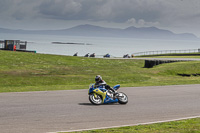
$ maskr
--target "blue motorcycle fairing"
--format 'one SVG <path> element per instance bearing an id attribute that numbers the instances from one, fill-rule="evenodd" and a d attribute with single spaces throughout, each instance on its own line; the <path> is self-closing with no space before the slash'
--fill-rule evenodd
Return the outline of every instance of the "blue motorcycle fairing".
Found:
<path id="1" fill-rule="evenodd" d="M 90 84 L 92 85 L 90 86 L 88 94 L 93 93 L 94 88 L 94 84 Z"/>
<path id="2" fill-rule="evenodd" d="M 116 99 L 114 100 L 107 95 L 106 96 L 106 97 L 104 101 L 104 103 L 113 103 L 118 102 L 118 99 Z"/>
<path id="3" fill-rule="evenodd" d="M 120 85 L 115 85 L 113 88 L 113 89 L 118 90 L 120 87 Z"/>
<path id="4" fill-rule="evenodd" d="M 88 95 L 89 94 L 94 92 L 92 91 L 98 88 L 96 88 L 94 86 L 95 84 L 94 85 L 93 83 L 89 89 Z M 102 92 L 106 92 L 107 90 L 102 86 L 101 85 L 98 89 L 101 90 Z"/>

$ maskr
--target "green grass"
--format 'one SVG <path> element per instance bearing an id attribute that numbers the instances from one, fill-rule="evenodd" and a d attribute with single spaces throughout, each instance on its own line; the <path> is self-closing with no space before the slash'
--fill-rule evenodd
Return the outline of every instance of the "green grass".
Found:
<path id="1" fill-rule="evenodd" d="M 87 89 L 89 84 L 94 82 L 94 76 L 100 74 L 107 83 L 112 86 L 119 83 L 123 87 L 148 86 L 168 85 L 191 84 L 200 84 L 200 76 L 182 77 L 176 74 L 193 74 L 200 73 L 200 61 L 180 62 L 164 64 L 156 66 L 150 69 L 144 68 L 144 60 L 129 60 L 113 59 L 115 60 L 78 57 L 39 54 L 18 52 L 4 51 L 0 50 L 0 92 L 38 91 L 55 90 L 80 89 Z"/>
<path id="2" fill-rule="evenodd" d="M 171 122 L 161 123 L 146 125 L 131 126 L 127 127 L 115 128 L 108 129 L 94 130 L 87 131 L 75 132 L 73 133 L 200 133 L 200 118 L 194 118 L 196 119 L 192 119 L 177 121 Z"/>

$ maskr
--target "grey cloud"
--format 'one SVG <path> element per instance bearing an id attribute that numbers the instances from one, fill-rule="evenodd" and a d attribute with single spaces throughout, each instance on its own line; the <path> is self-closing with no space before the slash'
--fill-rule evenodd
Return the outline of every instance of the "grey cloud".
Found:
<path id="1" fill-rule="evenodd" d="M 1 7 L 0 10 L 0 14 L 3 14 L 6 9 L 7 8 L 8 8 L 11 3 L 9 0 L 1 0 L 0 3 Z"/>
<path id="2" fill-rule="evenodd" d="M 2 18 L 6 18 L 10 17 L 10 18 L 18 20 L 22 20 L 26 18 L 34 18 L 37 14 L 36 8 L 34 7 L 37 7 L 40 3 L 40 1 L 37 2 L 32 0 L 1 0 L 0 3 L 1 6 L 0 11 L 0 15 Z"/>
<path id="3" fill-rule="evenodd" d="M 188 29 L 191 27 L 197 27 L 199 23 L 200 19 L 200 1 L 198 0 L 0 0 L 0 6 L 1 4 L 0 13 L 0 18 L 1 16 L 0 25 L 7 25 L 6 19 L 7 20 L 13 21 L 13 25 L 17 22 L 21 23 L 32 22 L 32 20 L 35 22 L 43 22 L 51 20 L 53 25 L 56 21 L 57 23 L 61 22 L 63 23 L 67 22 L 70 23 L 70 21 L 77 22 L 84 22 L 93 23 L 104 22 L 104 24 L 109 23 L 126 24 L 151 26 L 152 25 L 158 25 L 162 27 L 188 27 Z"/>
<path id="4" fill-rule="evenodd" d="M 163 3 L 158 0 L 156 1 L 158 2 L 152 2 L 156 0 L 149 0 L 150 2 L 145 1 L 147 0 L 125 0 L 127 1 L 121 0 L 69 0 L 51 0 L 45 1 L 43 0 L 42 4 L 38 7 L 39 11 L 43 16 L 68 20 L 91 20 L 95 21 L 104 20 L 116 22 L 124 22 L 133 17 L 138 20 L 140 19 L 144 19 L 148 21 L 151 21 L 159 18 L 162 14 L 163 13 L 159 10 L 164 9 Z"/>
<path id="5" fill-rule="evenodd" d="M 77 16 L 81 10 L 81 5 L 82 7 L 81 3 L 78 2 L 74 0 L 46 0 L 41 3 L 41 5 L 37 8 L 39 9 L 39 13 L 40 13 L 45 16 L 47 17 L 59 19 L 74 19 L 73 17 Z"/>
<path id="6" fill-rule="evenodd" d="M 188 0 L 170 0 L 166 1 L 162 0 L 33 0 L 1 0 L 0 3 L 2 8 L 0 8 L 1 16 L 5 15 L 9 15 L 17 19 L 22 19 L 34 17 L 48 18 L 52 19 L 71 20 L 85 20 L 100 21 L 119 22 L 119 23 L 128 21 L 132 18 L 136 19 L 137 21 L 141 19 L 145 21 L 151 22 L 164 21 L 162 22 L 168 21 L 168 18 L 172 19 L 176 19 L 178 17 L 183 14 L 187 15 L 190 10 L 197 0 L 193 0 L 193 3 Z M 188 3 L 192 3 L 191 7 L 187 10 Z M 1 13 L 6 12 L 8 13 Z"/>

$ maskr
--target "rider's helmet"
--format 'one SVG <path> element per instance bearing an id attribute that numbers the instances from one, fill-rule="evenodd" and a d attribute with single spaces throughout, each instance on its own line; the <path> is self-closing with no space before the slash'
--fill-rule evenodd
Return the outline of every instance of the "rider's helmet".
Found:
<path id="1" fill-rule="evenodd" d="M 95 81 L 98 82 L 102 80 L 102 77 L 99 75 L 98 74 L 95 78 Z"/>

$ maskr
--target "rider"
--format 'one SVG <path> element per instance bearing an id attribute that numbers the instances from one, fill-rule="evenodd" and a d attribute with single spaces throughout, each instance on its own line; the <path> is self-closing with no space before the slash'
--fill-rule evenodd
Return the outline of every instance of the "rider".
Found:
<path id="1" fill-rule="evenodd" d="M 95 87 L 104 86 L 105 86 L 105 89 L 110 90 L 114 92 L 114 97 L 117 93 L 116 90 L 112 88 L 108 85 L 106 83 L 102 78 L 100 75 L 97 75 L 95 78 L 95 83 L 96 81 L 95 86 Z"/>
<path id="2" fill-rule="evenodd" d="M 77 52 L 72 56 L 78 56 L 78 52 Z"/>

